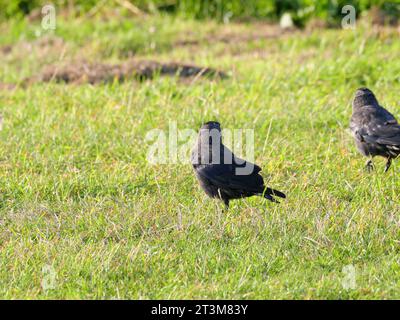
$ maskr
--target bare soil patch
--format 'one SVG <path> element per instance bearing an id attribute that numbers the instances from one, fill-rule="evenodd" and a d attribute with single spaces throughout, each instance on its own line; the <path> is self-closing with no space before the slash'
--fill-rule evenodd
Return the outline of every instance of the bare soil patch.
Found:
<path id="1" fill-rule="evenodd" d="M 104 83 L 116 81 L 121 82 L 132 78 L 140 80 L 150 79 L 157 75 L 177 76 L 181 78 L 200 77 L 227 78 L 227 76 L 224 72 L 211 68 L 175 63 L 160 63 L 155 61 L 145 60 L 130 60 L 121 64 L 110 64 L 81 61 L 73 61 L 67 64 L 61 65 L 53 65 L 47 66 L 38 74 L 26 80 L 27 83 L 44 82 L 71 83 L 77 84 L 86 83 L 94 84 L 99 83 Z"/>
<path id="2" fill-rule="evenodd" d="M 11 45 L 7 45 L 0 47 L 0 53 L 7 55 L 15 52 L 23 54 L 30 54 L 34 52 L 38 53 L 43 56 L 47 54 L 51 51 L 57 52 L 61 52 L 65 46 L 64 40 L 61 38 L 53 36 L 44 36 L 32 41 L 21 41 L 15 44 Z"/>
<path id="3" fill-rule="evenodd" d="M 291 34 L 295 32 L 301 32 L 296 29 L 282 29 L 279 25 L 273 24 L 257 23 L 253 23 L 251 30 L 249 30 L 245 27 L 240 27 L 240 25 L 231 25 L 222 27 L 216 31 L 204 37 L 199 38 L 194 34 L 186 34 L 184 39 L 175 42 L 174 46 L 194 46 L 204 44 L 211 44 L 218 43 L 233 44 L 242 43 L 267 39 L 275 39 L 285 35 Z"/>
<path id="4" fill-rule="evenodd" d="M 0 53 L 4 54 L 8 54 L 12 52 L 13 48 L 12 45 L 7 45 L 0 47 Z"/>
<path id="5" fill-rule="evenodd" d="M 388 12 L 381 9 L 377 6 L 374 6 L 368 11 L 366 15 L 366 19 L 369 20 L 372 25 L 379 26 L 389 26 L 387 25 L 394 26 L 398 26 L 399 22 L 398 16 L 394 15 L 390 15 Z"/>
<path id="6" fill-rule="evenodd" d="M 10 90 L 10 91 L 16 88 L 16 85 L 11 83 L 6 83 L 0 82 L 0 91 L 3 90 Z"/>

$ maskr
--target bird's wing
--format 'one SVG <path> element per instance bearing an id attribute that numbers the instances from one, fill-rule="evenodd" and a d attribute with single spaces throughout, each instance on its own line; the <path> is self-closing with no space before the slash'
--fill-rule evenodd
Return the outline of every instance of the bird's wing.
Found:
<path id="1" fill-rule="evenodd" d="M 359 133 L 364 140 L 368 143 L 376 143 L 384 145 L 400 145 L 400 126 L 397 124 L 388 123 L 386 124 L 376 124 L 361 128 L 359 131 Z"/>
<path id="2" fill-rule="evenodd" d="M 350 125 L 350 128 L 356 138 L 356 139 L 370 143 L 376 143 L 386 145 L 400 145 L 400 126 L 394 116 L 388 111 L 382 107 L 366 106 L 359 112 L 353 114 Z"/>
<path id="3" fill-rule="evenodd" d="M 257 165 L 248 161 L 242 159 L 235 156 L 234 155 L 233 163 L 234 163 L 236 167 L 241 168 L 245 168 L 243 167 L 249 166 L 253 168 L 253 173 L 257 173 L 261 171 L 263 169 Z"/>
<path id="4" fill-rule="evenodd" d="M 248 175 L 236 175 L 235 165 L 231 164 L 220 164 L 218 165 L 200 165 L 197 169 L 198 174 L 199 174 L 207 179 L 212 183 L 217 186 L 221 188 L 240 190 L 245 190 L 249 192 L 259 193 L 263 191 L 264 187 L 263 178 L 255 171 Z"/>
<path id="5" fill-rule="evenodd" d="M 228 158 L 233 160 L 231 161 L 234 165 L 235 167 L 239 168 L 243 168 L 247 166 L 251 166 L 253 168 L 253 172 L 256 173 L 260 172 L 263 169 L 257 165 L 246 160 L 240 158 L 233 154 L 231 150 L 225 146 L 224 145 L 222 149 L 224 153 L 221 153 L 221 159 L 223 159 L 224 155 L 227 155 L 227 159 Z"/>

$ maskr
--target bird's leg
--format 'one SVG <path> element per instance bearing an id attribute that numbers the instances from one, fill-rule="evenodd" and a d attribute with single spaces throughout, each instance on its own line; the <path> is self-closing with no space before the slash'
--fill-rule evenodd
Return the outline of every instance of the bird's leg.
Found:
<path id="1" fill-rule="evenodd" d="M 384 172 L 386 173 L 389 169 L 391 165 L 392 159 L 391 157 L 388 157 L 385 168 Z"/>
<path id="2" fill-rule="evenodd" d="M 225 210 L 223 211 L 228 211 L 229 209 L 229 200 L 227 199 L 223 199 L 225 206 Z"/>
<path id="3" fill-rule="evenodd" d="M 229 208 L 229 199 L 226 198 L 222 196 L 221 189 L 218 189 L 218 191 L 219 199 L 220 199 L 224 202 L 225 206 L 224 212 L 225 210 L 226 212 Z"/>
<path id="4" fill-rule="evenodd" d="M 373 159 L 369 159 L 366 163 L 366 169 L 368 172 L 372 172 L 374 170 L 374 166 L 372 160 Z"/>

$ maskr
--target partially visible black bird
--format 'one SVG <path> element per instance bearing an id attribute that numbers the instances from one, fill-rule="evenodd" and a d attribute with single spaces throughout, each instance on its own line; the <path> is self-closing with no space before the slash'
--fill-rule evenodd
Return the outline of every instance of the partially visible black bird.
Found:
<path id="1" fill-rule="evenodd" d="M 222 144 L 221 130 L 219 122 L 210 121 L 204 124 L 200 130 L 197 142 L 192 152 L 191 160 L 196 176 L 199 181 L 200 185 L 207 195 L 213 198 L 217 198 L 223 200 L 227 209 L 231 199 L 235 199 L 249 197 L 255 195 L 262 196 L 273 202 L 279 202 L 272 197 L 277 196 L 282 198 L 286 198 L 285 194 L 279 191 L 266 187 L 262 177 L 259 173 L 261 169 L 259 166 L 236 157 L 231 151 Z"/>
<path id="2" fill-rule="evenodd" d="M 386 158 L 387 162 L 385 168 L 386 173 L 390 167 L 392 159 L 396 158 L 400 152 L 400 126 L 394 116 L 379 104 L 373 92 L 366 88 L 359 88 L 356 93 L 353 103 L 353 113 L 351 118 L 350 127 L 358 149 L 363 155 L 370 158 L 366 164 L 367 170 L 370 171 L 374 168 L 372 160 L 373 156 L 381 156 Z"/>

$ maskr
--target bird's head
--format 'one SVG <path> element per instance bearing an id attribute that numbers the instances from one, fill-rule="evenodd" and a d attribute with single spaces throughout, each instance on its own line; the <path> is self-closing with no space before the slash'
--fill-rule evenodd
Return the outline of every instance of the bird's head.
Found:
<path id="1" fill-rule="evenodd" d="M 222 139 L 221 134 L 221 127 L 219 122 L 214 121 L 210 121 L 203 124 L 200 129 L 199 136 L 199 142 L 202 144 L 210 144 L 210 145 L 214 143 L 218 146 L 220 144 Z"/>
<path id="2" fill-rule="evenodd" d="M 364 87 L 357 89 L 353 102 L 353 108 L 357 108 L 370 105 L 379 105 L 379 104 L 373 92 L 369 89 L 365 87 Z"/>
<path id="3" fill-rule="evenodd" d="M 201 130 L 212 130 L 214 129 L 218 131 L 221 131 L 221 127 L 219 122 L 214 121 L 210 121 L 208 122 L 207 122 L 202 125 Z"/>

